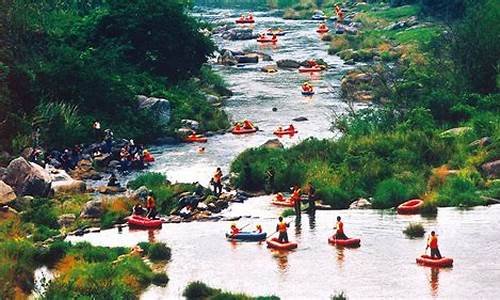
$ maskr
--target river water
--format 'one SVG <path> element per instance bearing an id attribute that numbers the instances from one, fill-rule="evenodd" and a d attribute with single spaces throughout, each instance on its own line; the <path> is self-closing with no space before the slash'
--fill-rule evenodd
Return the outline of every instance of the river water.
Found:
<path id="1" fill-rule="evenodd" d="M 289 252 L 276 252 L 266 248 L 265 243 L 232 243 L 225 240 L 224 234 L 229 228 L 229 222 L 198 222 L 178 224 L 165 224 L 161 230 L 108 230 L 79 237 L 69 237 L 71 241 L 88 241 L 95 245 L 112 246 L 131 246 L 142 241 L 164 241 L 172 248 L 173 257 L 166 270 L 171 282 L 164 288 L 152 286 L 142 295 L 142 299 L 179 299 L 188 282 L 200 280 L 214 287 L 256 295 L 276 295 L 284 299 L 327 299 L 336 292 L 344 291 L 350 299 L 367 298 L 468 298 L 473 297 L 493 299 L 500 296 L 500 227 L 499 223 L 500 205 L 463 210 L 451 208 L 439 209 L 438 217 L 427 219 L 420 216 L 400 216 L 390 211 L 366 210 L 319 211 L 313 216 L 303 215 L 301 222 L 293 222 L 289 231 L 290 239 L 299 242 L 298 250 Z M 316 77 L 282 70 L 275 74 L 262 73 L 258 69 L 267 62 L 241 67 L 216 67 L 236 94 L 227 101 L 225 108 L 234 120 L 250 119 L 264 131 L 246 136 L 221 135 L 208 139 L 206 154 L 196 154 L 196 145 L 161 146 L 153 149 L 157 159 L 154 170 L 166 174 L 171 181 L 207 183 L 215 167 L 221 166 L 226 173 L 236 155 L 248 147 L 257 146 L 274 137 L 272 131 L 279 125 L 288 126 L 292 118 L 303 116 L 309 118 L 308 122 L 294 123 L 300 132 L 292 138 L 280 139 L 287 147 L 308 137 L 331 138 L 336 134 L 330 130 L 331 111 L 341 112 L 344 108 L 338 96 L 340 74 L 348 69 L 337 56 L 327 56 L 325 45 L 314 31 L 318 23 L 310 21 L 289 21 L 274 17 L 272 13 L 255 13 L 257 19 L 256 30 L 279 26 L 291 32 L 280 39 L 276 48 L 261 48 L 253 41 L 224 41 L 215 37 L 216 42 L 223 48 L 259 50 L 271 54 L 274 60 L 285 58 L 301 60 L 314 57 L 322 58 L 333 67 Z M 433 269 L 416 265 L 415 258 L 424 252 L 425 239 L 408 239 L 401 233 L 407 224 L 414 221 L 422 222 L 427 231 L 436 230 L 440 236 L 440 247 L 443 255 L 452 257 L 456 260 L 453 269 Z M 223 214 L 227 216 L 246 216 L 237 223 L 241 226 L 261 224 L 268 233 L 274 232 L 277 217 L 282 209 L 270 205 L 270 196 L 251 198 L 243 204 L 234 204 Z M 361 238 L 361 247 L 356 249 L 339 249 L 327 244 L 336 215 L 343 216 L 347 235 Z M 243 12 L 236 10 L 211 9 L 201 12 L 200 16 L 213 20 L 232 20 Z M 302 98 L 299 87 L 306 80 L 312 81 L 318 92 L 311 98 Z M 279 108 L 277 112 L 272 112 L 273 107 Z"/>

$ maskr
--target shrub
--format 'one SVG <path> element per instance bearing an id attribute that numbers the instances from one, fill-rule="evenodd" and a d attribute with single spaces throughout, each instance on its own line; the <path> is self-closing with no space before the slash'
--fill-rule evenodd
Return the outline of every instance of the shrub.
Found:
<path id="1" fill-rule="evenodd" d="M 480 205 L 484 205 L 486 201 L 480 198 L 476 188 L 470 180 L 459 177 L 448 177 L 444 185 L 438 190 L 437 200 L 438 206 L 451 206 L 468 207 Z"/>
<path id="2" fill-rule="evenodd" d="M 347 298 L 346 294 L 342 291 L 340 292 L 335 294 L 330 297 L 331 300 L 346 300 Z"/>
<path id="3" fill-rule="evenodd" d="M 430 201 L 424 201 L 424 203 L 420 211 L 421 215 L 424 216 L 435 216 L 437 213 L 438 212 L 436 202 L 432 200 L 428 200 Z"/>
<path id="4" fill-rule="evenodd" d="M 208 286 L 204 283 L 199 281 L 195 281 L 188 284 L 186 288 L 184 290 L 182 295 L 187 299 L 190 300 L 205 299 L 216 294 L 221 291 L 214 289 Z"/>
<path id="5" fill-rule="evenodd" d="M 295 213 L 294 209 L 290 208 L 286 208 L 281 214 L 282 217 L 284 218 L 295 215 Z"/>
<path id="6" fill-rule="evenodd" d="M 344 209 L 349 207 L 351 200 L 347 192 L 339 187 L 335 186 L 321 186 L 323 187 L 318 187 L 317 194 L 322 201 L 326 204 L 330 206 L 335 209 Z"/>
<path id="7" fill-rule="evenodd" d="M 422 237 L 424 236 L 425 232 L 423 225 L 419 223 L 410 223 L 403 231 L 404 234 L 411 238 Z"/>
<path id="8" fill-rule="evenodd" d="M 152 280 L 152 283 L 159 286 L 164 286 L 168 283 L 169 279 L 167 275 L 164 273 L 154 273 Z"/>
<path id="9" fill-rule="evenodd" d="M 128 182 L 128 187 L 132 189 L 136 189 L 142 186 L 146 186 L 146 187 L 150 188 L 166 184 L 168 182 L 166 176 L 160 173 L 152 172 L 147 172 L 138 176 L 134 179 Z"/>
<path id="10" fill-rule="evenodd" d="M 50 200 L 46 199 L 37 198 L 32 201 L 30 206 L 24 213 L 22 217 L 23 221 L 27 222 L 31 222 L 37 225 L 42 225 L 46 226 L 50 228 L 59 228 L 59 225 L 57 221 L 57 217 L 54 209 Z"/>
<path id="11" fill-rule="evenodd" d="M 396 179 L 392 178 L 393 179 L 388 179 L 381 182 L 377 185 L 372 204 L 374 208 L 389 208 L 394 207 L 402 203 L 408 199 L 408 191 L 406 186 L 400 181 Z"/>
<path id="12" fill-rule="evenodd" d="M 170 260 L 171 256 L 171 248 L 167 247 L 165 243 L 153 243 L 155 244 L 151 244 L 148 251 L 148 255 L 151 260 Z"/>

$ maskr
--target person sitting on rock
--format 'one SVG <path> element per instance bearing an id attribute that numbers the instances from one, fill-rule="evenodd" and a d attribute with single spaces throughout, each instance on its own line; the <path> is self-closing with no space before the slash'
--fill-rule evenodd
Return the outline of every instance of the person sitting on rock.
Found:
<path id="1" fill-rule="evenodd" d="M 110 187 L 120 187 L 120 184 L 115 174 L 113 173 L 111 173 L 111 175 L 108 181 L 107 186 Z"/>
<path id="2" fill-rule="evenodd" d="M 336 225 L 334 229 L 336 230 L 335 237 L 335 238 L 340 240 L 344 240 L 348 239 L 344 232 L 344 225 L 342 221 L 340 216 L 337 216 L 337 221 Z"/>
<path id="3" fill-rule="evenodd" d="M 146 201 L 147 214 L 147 218 L 151 219 L 155 219 L 157 213 L 156 208 L 154 196 L 153 192 L 149 192 L 149 194 Z"/>

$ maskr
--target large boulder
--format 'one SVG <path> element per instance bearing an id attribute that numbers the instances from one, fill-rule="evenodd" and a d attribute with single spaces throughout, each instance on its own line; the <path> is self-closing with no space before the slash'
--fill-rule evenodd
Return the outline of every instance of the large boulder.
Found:
<path id="1" fill-rule="evenodd" d="M 63 214 L 58 217 L 58 224 L 63 227 L 67 227 L 72 225 L 76 220 L 76 216 L 73 214 Z"/>
<path id="2" fill-rule="evenodd" d="M 230 66 L 235 65 L 239 62 L 238 61 L 234 56 L 232 52 L 228 50 L 226 50 L 221 55 L 217 57 L 217 63 L 224 65 L 228 65 Z"/>
<path id="3" fill-rule="evenodd" d="M 252 29 L 248 28 L 234 28 L 226 31 L 221 34 L 223 35 L 221 35 L 223 39 L 232 40 L 244 40 L 255 39 L 259 36 L 255 33 L 254 33 Z"/>
<path id="4" fill-rule="evenodd" d="M 407 28 L 414 26 L 418 24 L 417 17 L 415 16 L 410 16 L 412 17 L 405 18 L 391 24 L 384 28 L 386 30 L 395 30 Z"/>
<path id="5" fill-rule="evenodd" d="M 92 200 L 87 202 L 84 206 L 80 215 L 80 217 L 85 218 L 100 218 L 103 212 L 103 204 L 102 200 L 98 199 L 100 200 Z"/>
<path id="6" fill-rule="evenodd" d="M 181 122 L 182 126 L 189 128 L 193 130 L 198 130 L 199 126 L 200 126 L 199 122 L 194 120 L 188 119 L 182 119 Z"/>
<path id="7" fill-rule="evenodd" d="M 500 178 L 500 160 L 495 160 L 490 162 L 489 162 L 482 165 L 481 168 L 486 175 L 487 177 L 496 179 Z"/>
<path id="8" fill-rule="evenodd" d="M 100 186 L 96 188 L 96 191 L 102 194 L 111 195 L 125 192 L 127 188 L 115 186 Z"/>
<path id="9" fill-rule="evenodd" d="M 255 64 L 259 62 L 259 56 L 256 54 L 244 54 L 246 55 L 241 55 L 235 56 L 236 59 L 238 63 L 245 64 Z"/>
<path id="10" fill-rule="evenodd" d="M 472 129 L 471 127 L 455 127 L 457 128 L 452 128 L 445 131 L 440 134 L 440 136 L 444 138 L 449 137 L 455 137 L 459 136 L 464 135 L 469 132 L 473 130 Z"/>
<path id="11" fill-rule="evenodd" d="M 46 197 L 50 195 L 52 191 L 51 186 L 51 179 L 49 173 L 39 165 L 34 163 L 29 162 L 23 158 L 20 157 L 10 162 L 2 179 L 7 185 L 11 186 L 18 196 L 29 195 L 33 196 Z"/>
<path id="12" fill-rule="evenodd" d="M 107 153 L 104 153 L 94 158 L 95 165 L 99 168 L 106 168 L 109 164 L 112 159 L 113 158 L 111 154 Z"/>
<path id="13" fill-rule="evenodd" d="M 149 190 L 146 186 L 142 186 L 138 188 L 130 193 L 129 198 L 136 200 L 145 201 L 146 201 L 149 191 Z"/>
<path id="14" fill-rule="evenodd" d="M 14 191 L 10 186 L 6 184 L 1 180 L 0 181 L 0 204 L 7 204 L 11 202 L 16 199 L 16 195 Z"/>
<path id="15" fill-rule="evenodd" d="M 352 209 L 367 209 L 372 208 L 372 203 L 366 199 L 362 198 L 359 198 L 359 199 L 350 204 L 349 208 Z"/>
<path id="16" fill-rule="evenodd" d="M 154 115 L 155 118 L 163 124 L 168 124 L 170 120 L 171 114 L 171 106 L 169 100 L 162 98 L 149 97 L 142 95 L 137 95 L 138 105 L 139 110 L 146 110 Z"/>
<path id="17" fill-rule="evenodd" d="M 70 174 L 72 178 L 79 180 L 87 180 L 89 179 L 94 180 L 98 180 L 102 179 L 102 175 L 93 168 L 92 163 L 90 160 L 86 160 L 82 159 L 78 163 L 75 169 L 70 171 Z"/>
<path id="18" fill-rule="evenodd" d="M 52 182 L 52 188 L 56 194 L 63 193 L 82 193 L 86 191 L 86 185 L 84 181 L 80 180 L 75 180 L 68 174 L 63 170 L 58 170 L 54 169 L 49 172 Z"/>
<path id="19" fill-rule="evenodd" d="M 261 146 L 262 148 L 275 149 L 283 149 L 284 147 L 284 145 L 278 140 L 280 139 L 271 139 L 267 141 L 262 145 Z"/>
<path id="20" fill-rule="evenodd" d="M 288 69 L 296 69 L 300 67 L 301 65 L 301 63 L 297 61 L 289 59 L 284 59 L 282 60 L 278 60 L 276 63 L 279 68 Z"/>

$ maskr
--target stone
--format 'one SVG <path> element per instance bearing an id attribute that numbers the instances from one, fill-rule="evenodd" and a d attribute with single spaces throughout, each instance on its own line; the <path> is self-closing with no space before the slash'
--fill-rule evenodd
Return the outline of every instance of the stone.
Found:
<path id="1" fill-rule="evenodd" d="M 299 117 L 292 119 L 292 121 L 297 122 L 301 122 L 308 121 L 308 118 L 304 117 Z"/>
<path id="2" fill-rule="evenodd" d="M 236 59 L 238 63 L 243 64 L 255 64 L 259 62 L 259 56 L 256 54 L 247 54 L 243 55 L 235 56 Z"/>
<path id="3" fill-rule="evenodd" d="M 85 218 L 100 218 L 103 212 L 103 203 L 101 199 L 97 199 L 99 200 L 92 200 L 87 202 L 84 206 L 80 215 L 80 217 Z"/>
<path id="4" fill-rule="evenodd" d="M 16 195 L 14 191 L 10 186 L 6 184 L 1 180 L 0 181 L 0 204 L 7 204 L 15 200 L 17 196 Z"/>
<path id="5" fill-rule="evenodd" d="M 98 180 L 102 179 L 102 175 L 95 170 L 92 165 L 92 162 L 89 160 L 80 160 L 77 165 L 75 169 L 70 171 L 69 175 L 70 174 L 72 178 L 79 180 L 87 180 L 89 179 L 94 180 Z"/>
<path id="6" fill-rule="evenodd" d="M 261 69 L 262 72 L 270 73 L 274 73 L 278 72 L 277 65 L 265 65 L 267 66 L 263 66 Z"/>
<path id="7" fill-rule="evenodd" d="M 227 201 L 222 200 L 218 200 L 214 203 L 216 207 L 222 210 L 223 209 L 229 208 L 228 207 L 229 205 Z"/>
<path id="8" fill-rule="evenodd" d="M 99 168 L 106 168 L 109 164 L 109 163 L 112 159 L 112 158 L 111 154 L 105 153 L 103 154 L 101 154 L 101 155 L 94 158 L 95 165 Z"/>
<path id="9" fill-rule="evenodd" d="M 396 22 L 392 23 L 384 28 L 384 30 L 396 30 L 400 29 L 409 28 L 418 24 L 418 21 L 416 16 L 413 16 L 399 20 Z"/>
<path id="10" fill-rule="evenodd" d="M 254 33 L 252 29 L 248 28 L 234 28 L 226 31 L 221 34 L 221 35 L 223 39 L 232 40 L 246 40 L 255 39 L 259 36 L 255 33 Z"/>
<path id="11" fill-rule="evenodd" d="M 233 200 L 235 196 L 234 194 L 228 193 L 223 193 L 219 195 L 218 200 L 228 202 Z"/>
<path id="12" fill-rule="evenodd" d="M 346 65 L 355 65 L 355 63 L 354 59 L 350 59 L 346 61 L 343 63 Z"/>
<path id="13" fill-rule="evenodd" d="M 492 139 L 489 137 L 483 137 L 483 138 L 476 140 L 469 144 L 470 147 L 479 147 L 477 146 L 483 147 L 491 144 L 492 143 Z"/>
<path id="14" fill-rule="evenodd" d="M 209 203 L 207 206 L 209 211 L 213 213 L 220 213 L 221 211 L 221 209 L 216 206 L 215 203 Z"/>
<path id="15" fill-rule="evenodd" d="M 182 126 L 189 128 L 193 130 L 198 130 L 200 124 L 198 123 L 200 122 L 190 119 L 182 119 L 181 122 Z"/>
<path id="16" fill-rule="evenodd" d="M 278 60 L 276 63 L 278 68 L 289 69 L 296 69 L 300 67 L 300 62 L 294 60 L 288 59 L 284 59 L 282 60 Z"/>
<path id="17" fill-rule="evenodd" d="M 73 214 L 63 214 L 58 217 L 58 224 L 63 227 L 68 227 L 72 225 L 76 220 L 76 216 Z"/>
<path id="18" fill-rule="evenodd" d="M 149 191 L 149 190 L 146 186 L 142 186 L 137 189 L 131 192 L 129 196 L 129 198 L 136 200 L 146 201 Z"/>
<path id="19" fill-rule="evenodd" d="M 352 209 L 367 209 L 372 208 L 372 206 L 371 202 L 364 198 L 359 198 L 359 199 L 350 204 L 349 208 Z"/>
<path id="20" fill-rule="evenodd" d="M 220 98 L 214 95 L 206 94 L 205 97 L 207 102 L 213 105 L 213 104 L 220 103 L 221 100 L 219 99 Z"/>
<path id="21" fill-rule="evenodd" d="M 165 125 L 169 123 L 171 115 L 171 106 L 169 100 L 163 98 L 149 97 L 142 95 L 137 95 L 138 106 L 139 110 L 146 110 L 152 114 L 156 120 Z"/>
<path id="22" fill-rule="evenodd" d="M 262 145 L 261 146 L 262 148 L 275 149 L 283 149 L 284 147 L 284 145 L 278 140 L 280 139 L 270 139 Z"/>
<path id="23" fill-rule="evenodd" d="M 71 177 L 66 171 L 54 169 L 49 172 L 52 182 L 52 188 L 56 194 L 67 193 L 84 193 L 86 190 L 86 185 L 84 181 L 80 180 L 76 180 Z"/>
<path id="24" fill-rule="evenodd" d="M 473 129 L 470 127 L 455 127 L 457 128 L 452 128 L 445 131 L 440 134 L 441 137 L 454 137 L 459 136 L 471 131 Z"/>
<path id="25" fill-rule="evenodd" d="M 500 160 L 495 160 L 486 163 L 481 166 L 482 171 L 486 174 L 487 177 L 497 179 L 499 178 L 500 170 Z"/>
<path id="26" fill-rule="evenodd" d="M 34 163 L 29 162 L 23 158 L 19 157 L 11 161 L 5 170 L 5 174 L 2 179 L 4 183 L 11 186 L 17 196 L 29 195 L 33 196 L 46 197 L 52 193 L 51 184 L 51 179 L 49 173 L 39 165 Z"/>
<path id="27" fill-rule="evenodd" d="M 126 190 L 127 189 L 123 187 L 111 186 L 100 186 L 95 189 L 100 193 L 103 194 L 111 195 L 125 192 Z"/>
<path id="28" fill-rule="evenodd" d="M 208 207 L 205 203 L 201 202 L 199 203 L 198 204 L 197 209 L 201 211 L 207 210 L 208 208 Z"/>
<path id="29" fill-rule="evenodd" d="M 108 168 L 113 169 L 118 169 L 120 166 L 120 162 L 116 160 L 111 160 L 108 165 Z"/>

